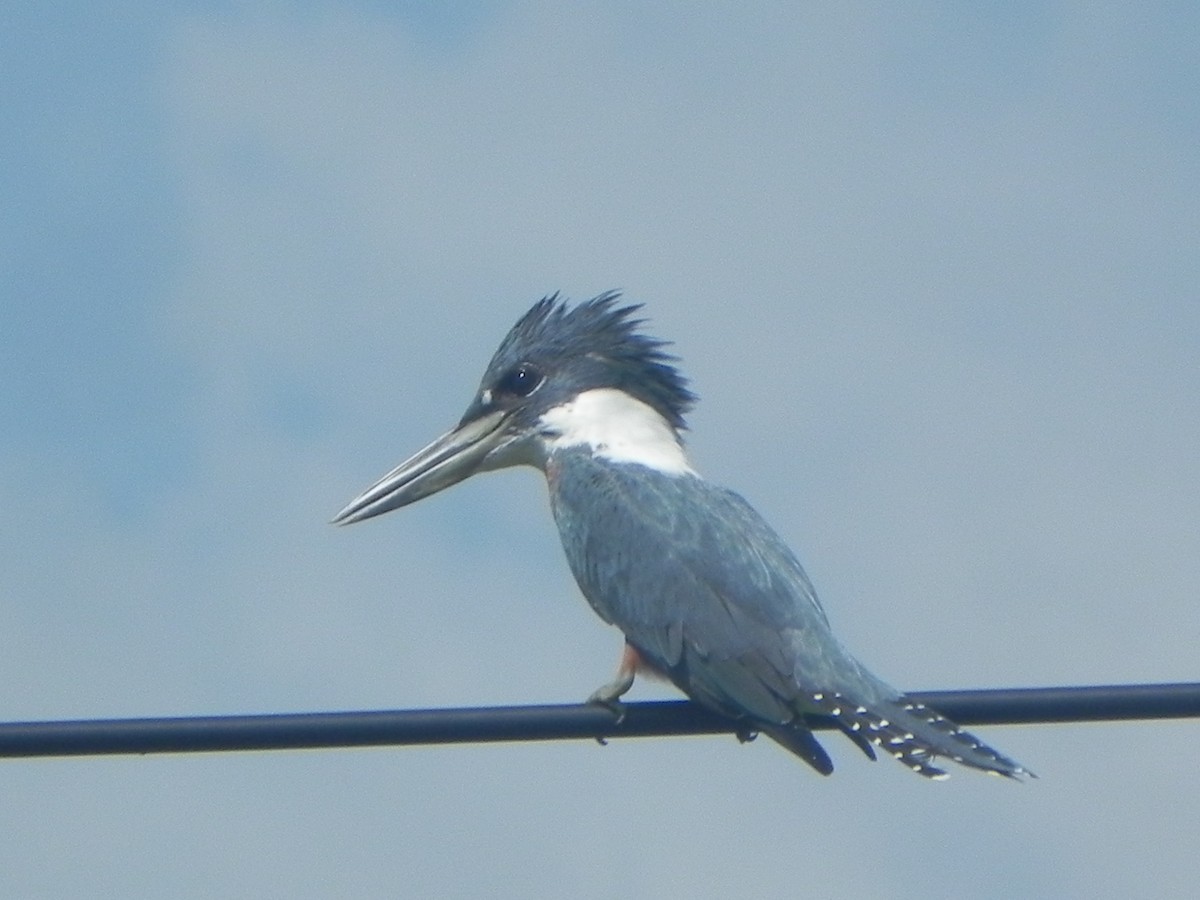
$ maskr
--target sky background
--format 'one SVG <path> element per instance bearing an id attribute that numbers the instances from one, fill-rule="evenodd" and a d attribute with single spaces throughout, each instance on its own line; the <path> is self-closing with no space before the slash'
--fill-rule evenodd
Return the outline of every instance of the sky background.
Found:
<path id="1" fill-rule="evenodd" d="M 461 416 L 500 337 L 535 299 L 557 289 L 579 300 L 614 287 L 645 303 L 654 334 L 672 340 L 703 402 L 691 418 L 690 453 L 701 472 L 744 493 L 799 551 L 843 641 L 887 680 L 910 690 L 1200 679 L 1200 203 L 1200 14 L 1194 4 L 734 4 L 5 3 L 0 30 L 0 721 L 574 702 L 611 677 L 621 643 L 580 598 L 562 558 L 539 475 L 531 470 L 491 474 L 383 519 L 341 530 L 326 522 L 349 498 Z M 837 773 L 824 780 L 772 744 L 722 738 L 4 762 L 0 767 L 0 895 L 5 897 L 776 896 L 953 898 L 1191 896 L 1196 884 L 1195 721 L 981 729 L 982 736 L 1042 776 L 1024 787 L 964 771 L 933 785 L 830 735 Z M 675 696 L 668 686 L 639 683 L 634 699 Z"/>

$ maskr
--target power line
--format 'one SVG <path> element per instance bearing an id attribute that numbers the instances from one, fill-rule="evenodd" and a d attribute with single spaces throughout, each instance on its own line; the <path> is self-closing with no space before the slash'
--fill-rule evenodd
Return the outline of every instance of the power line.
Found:
<path id="1" fill-rule="evenodd" d="M 620 716 L 604 706 L 584 704 L 507 707 L 59 721 L 0 723 L 0 757 L 47 757 L 116 754 L 173 753 L 418 745 L 476 742 L 560 740 L 743 733 L 746 727 L 687 701 L 626 703 Z M 961 725 L 1024 724 L 1200 717 L 1200 683 L 912 692 L 909 697 L 938 710 Z M 813 728 L 831 728 L 827 720 L 813 719 Z"/>

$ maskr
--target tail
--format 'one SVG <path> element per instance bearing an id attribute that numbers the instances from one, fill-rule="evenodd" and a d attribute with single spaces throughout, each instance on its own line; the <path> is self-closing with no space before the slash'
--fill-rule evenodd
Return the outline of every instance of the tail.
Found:
<path id="1" fill-rule="evenodd" d="M 838 727 L 861 747 L 868 745 L 889 754 L 916 773 L 934 780 L 944 780 L 949 774 L 933 763 L 940 756 L 987 773 L 1020 780 L 1022 776 L 1037 777 L 1017 762 L 995 750 L 933 709 L 904 696 L 874 704 L 869 708 L 846 701 L 841 695 L 832 694 L 826 710 Z"/>
<path id="2" fill-rule="evenodd" d="M 932 780 L 945 780 L 949 774 L 934 764 L 937 757 L 944 757 L 962 765 L 1016 780 L 1036 776 L 1017 762 L 993 749 L 931 708 L 901 695 L 873 702 L 870 708 L 860 705 L 838 693 L 811 694 L 811 704 L 819 708 L 818 716 L 826 716 L 873 761 L 877 750 L 889 754 L 914 772 Z M 801 718 L 784 725 L 761 726 L 764 733 L 804 760 L 821 774 L 828 775 L 834 770 L 830 759 Z"/>

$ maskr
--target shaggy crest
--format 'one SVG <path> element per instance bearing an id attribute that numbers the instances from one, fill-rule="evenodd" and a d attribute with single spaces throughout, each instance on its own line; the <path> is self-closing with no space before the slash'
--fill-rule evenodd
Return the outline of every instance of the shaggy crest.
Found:
<path id="1" fill-rule="evenodd" d="M 684 417 L 697 399 L 687 386 L 687 380 L 673 365 L 677 358 L 663 350 L 670 344 L 639 332 L 645 320 L 634 317 L 641 304 L 619 306 L 620 292 L 610 291 L 570 308 L 557 292 L 538 301 L 510 330 L 490 363 L 483 380 L 486 385 L 522 361 L 529 361 L 550 372 L 566 367 L 590 387 L 616 387 L 653 407 L 678 431 L 686 428 Z"/>

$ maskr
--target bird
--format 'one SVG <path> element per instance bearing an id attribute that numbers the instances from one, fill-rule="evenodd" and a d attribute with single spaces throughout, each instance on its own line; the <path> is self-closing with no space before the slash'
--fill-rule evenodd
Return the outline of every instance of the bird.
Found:
<path id="1" fill-rule="evenodd" d="M 568 565 L 584 597 L 601 619 L 623 631 L 624 645 L 617 673 L 588 699 L 617 709 L 639 673 L 667 678 L 696 703 L 737 722 L 740 736 L 764 733 L 825 776 L 833 772 L 832 760 L 813 734 L 813 723 L 831 723 L 871 759 L 888 754 L 919 775 L 938 780 L 948 777 L 938 758 L 1013 780 L 1033 774 L 938 713 L 894 688 L 866 668 L 838 640 L 806 572 L 788 545 L 739 494 L 703 479 L 692 466 L 684 447 L 685 417 L 697 400 L 667 343 L 646 333 L 641 303 L 626 304 L 618 291 L 609 291 L 574 305 L 557 292 L 541 298 L 512 327 L 494 354 L 464 415 L 455 427 L 408 458 L 351 501 L 332 520 L 341 525 L 362 521 L 420 500 L 478 473 L 523 465 L 542 471 Z"/>

